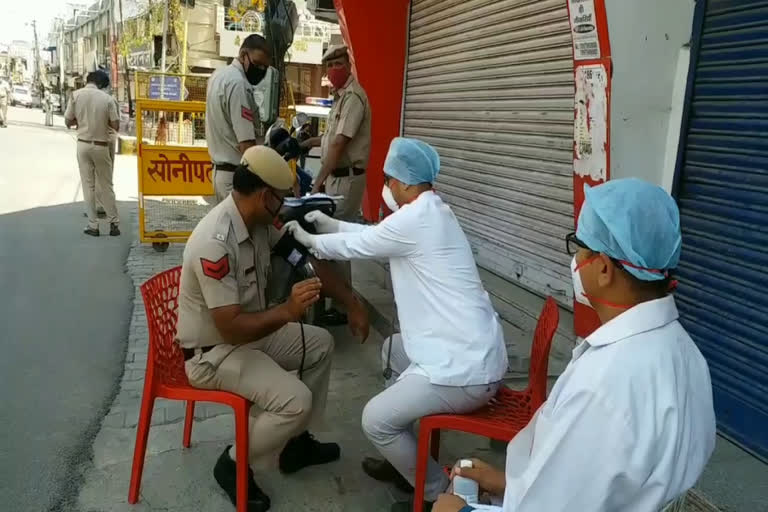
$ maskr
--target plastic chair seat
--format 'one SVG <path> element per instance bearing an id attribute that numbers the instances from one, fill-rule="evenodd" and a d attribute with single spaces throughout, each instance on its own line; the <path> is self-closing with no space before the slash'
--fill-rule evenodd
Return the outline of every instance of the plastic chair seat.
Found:
<path id="1" fill-rule="evenodd" d="M 487 405 L 472 413 L 460 415 L 442 414 L 427 416 L 420 420 L 414 494 L 414 512 L 422 512 L 428 459 L 430 455 L 437 460 L 439 455 L 440 437 L 440 430 L 451 430 L 474 434 L 505 442 L 511 441 L 517 433 L 525 427 L 546 398 L 546 390 L 549 352 L 559 321 L 559 309 L 552 297 L 548 297 L 537 322 L 531 353 L 528 386 L 523 392 L 501 387 L 494 398 Z"/>
<path id="2" fill-rule="evenodd" d="M 237 512 L 247 512 L 248 464 L 248 425 L 251 402 L 236 394 L 224 391 L 198 389 L 190 385 L 185 372 L 183 353 L 175 340 L 178 302 L 178 291 L 181 267 L 175 267 L 153 277 L 141 286 L 149 330 L 149 345 L 144 386 L 137 430 L 128 500 L 131 505 L 138 501 L 150 425 L 155 399 L 160 398 L 187 401 L 182 445 L 186 448 L 190 447 L 196 401 L 214 402 L 232 406 L 235 418 L 235 439 L 237 466 L 236 475 Z"/>

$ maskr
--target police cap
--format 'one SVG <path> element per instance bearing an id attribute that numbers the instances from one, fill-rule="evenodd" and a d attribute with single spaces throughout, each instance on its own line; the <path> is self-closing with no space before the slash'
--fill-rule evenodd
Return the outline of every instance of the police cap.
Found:
<path id="1" fill-rule="evenodd" d="M 344 56 L 348 56 L 348 46 L 341 44 L 343 45 L 331 45 L 325 53 L 322 58 L 322 62 L 325 63 L 329 60 L 335 59 Z"/>
<path id="2" fill-rule="evenodd" d="M 256 175 L 269 186 L 277 190 L 285 190 L 289 189 L 294 185 L 296 178 L 295 173 L 284 159 L 274 150 L 266 146 L 256 145 L 248 148 L 244 153 L 241 160 L 241 164 L 245 165 L 249 171 Z"/>

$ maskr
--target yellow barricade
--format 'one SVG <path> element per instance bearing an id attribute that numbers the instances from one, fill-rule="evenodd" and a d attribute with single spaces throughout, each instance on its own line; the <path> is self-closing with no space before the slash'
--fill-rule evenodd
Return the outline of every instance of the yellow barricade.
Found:
<path id="1" fill-rule="evenodd" d="M 136 105 L 139 200 L 139 219 L 140 241 L 151 242 L 156 250 L 165 251 L 170 243 L 185 242 L 196 225 L 211 208 L 214 193 L 212 169 L 205 138 L 205 103 L 201 101 L 183 101 L 144 99 L 139 98 Z"/>

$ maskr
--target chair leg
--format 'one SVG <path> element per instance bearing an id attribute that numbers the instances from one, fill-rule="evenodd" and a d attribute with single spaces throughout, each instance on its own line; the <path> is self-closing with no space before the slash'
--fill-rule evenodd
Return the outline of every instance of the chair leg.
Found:
<path id="1" fill-rule="evenodd" d="M 191 443 L 191 436 L 194 417 L 195 405 L 195 401 L 189 399 L 186 403 L 186 411 L 184 428 L 183 439 L 183 448 L 189 448 Z"/>
<path id="2" fill-rule="evenodd" d="M 248 469 L 249 465 L 248 450 L 249 407 L 246 403 L 243 407 L 237 407 L 235 410 L 235 434 L 236 456 L 236 489 L 237 499 L 236 512 L 247 512 L 248 500 Z"/>
<path id="3" fill-rule="evenodd" d="M 129 492 L 128 502 L 133 505 L 138 501 L 142 475 L 149 432 L 155 397 L 149 394 L 145 391 L 142 400 L 137 428 L 137 430 Z"/>
<path id="4" fill-rule="evenodd" d="M 418 444 L 415 479 L 414 486 L 414 505 L 413 512 L 422 512 L 424 498 L 426 478 L 430 445 L 431 430 L 427 428 L 422 424 L 420 428 L 418 439 Z"/>
<path id="5" fill-rule="evenodd" d="M 440 445 L 441 435 L 441 431 L 438 429 L 434 429 L 431 434 L 431 456 L 435 461 L 439 462 Z"/>

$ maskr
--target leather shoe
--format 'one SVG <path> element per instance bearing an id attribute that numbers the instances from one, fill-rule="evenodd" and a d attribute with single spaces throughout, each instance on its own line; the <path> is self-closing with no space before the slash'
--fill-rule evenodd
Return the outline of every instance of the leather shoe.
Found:
<path id="1" fill-rule="evenodd" d="M 279 466 L 282 473 L 287 474 L 294 473 L 307 466 L 325 464 L 340 459 L 340 448 L 338 444 L 334 443 L 322 443 L 317 440 L 307 431 L 292 439 L 288 442 L 280 455 L 279 462 Z"/>
<path id="2" fill-rule="evenodd" d="M 110 223 L 110 236 L 120 236 L 121 233 L 119 229 L 118 224 L 114 223 Z"/>
<path id="3" fill-rule="evenodd" d="M 100 236 L 100 233 L 98 229 L 96 228 L 86 228 L 84 231 L 84 233 L 91 236 L 98 237 Z"/>
<path id="4" fill-rule="evenodd" d="M 317 319 L 317 325 L 325 327 L 331 327 L 345 325 L 348 323 L 348 319 L 347 315 L 337 310 L 332 308 L 320 314 Z"/>
<path id="5" fill-rule="evenodd" d="M 236 462 L 232 460 L 229 454 L 231 444 L 225 448 L 225 449 L 217 461 L 213 471 L 214 477 L 219 485 L 227 495 L 234 506 L 237 507 L 236 484 Z M 265 512 L 269 509 L 271 504 L 270 499 L 258 486 L 255 481 L 253 472 L 249 466 L 248 471 L 248 499 L 247 508 L 248 512 Z"/>
<path id="6" fill-rule="evenodd" d="M 392 483 L 401 491 L 407 493 L 413 493 L 415 488 L 392 466 L 390 462 L 384 459 L 378 459 L 370 457 L 366 457 L 362 462 L 362 468 L 365 473 L 372 478 L 379 481 Z"/>

